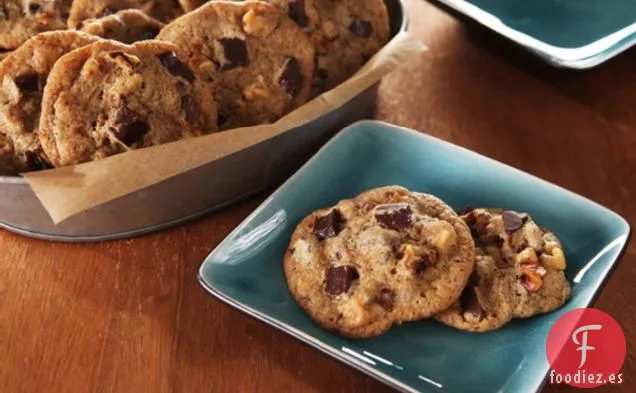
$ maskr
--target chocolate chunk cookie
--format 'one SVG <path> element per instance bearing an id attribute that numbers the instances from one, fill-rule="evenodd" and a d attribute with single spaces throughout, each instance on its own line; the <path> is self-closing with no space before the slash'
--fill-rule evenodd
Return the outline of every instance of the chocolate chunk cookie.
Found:
<path id="1" fill-rule="evenodd" d="M 153 40 L 138 42 L 130 46 L 106 39 L 72 52 L 60 58 L 51 71 L 44 93 L 40 126 L 40 137 L 45 154 L 55 167 L 59 167 L 99 159 L 133 149 L 137 149 L 204 134 L 216 130 L 216 113 L 213 87 L 186 63 L 178 48 L 172 44 Z"/>
<path id="2" fill-rule="evenodd" d="M 123 10 L 111 15 L 96 19 L 90 19 L 80 23 L 81 27 L 80 30 L 84 32 L 108 39 L 112 39 L 123 43 L 130 44 L 139 41 L 154 39 L 165 25 L 153 18 L 145 14 L 142 10 L 129 9 Z"/>
<path id="3" fill-rule="evenodd" d="M 100 18 L 117 13 L 119 11 L 127 9 L 140 9 L 148 15 L 162 22 L 168 22 L 173 20 L 183 14 L 183 10 L 179 4 L 178 0 L 74 0 L 70 11 L 70 15 L 68 19 L 68 28 L 75 29 L 82 29 L 81 22 L 90 19 Z"/>
<path id="4" fill-rule="evenodd" d="M 274 5 L 296 22 L 310 38 L 314 46 L 316 54 L 316 64 L 312 84 L 312 96 L 315 96 L 340 84 L 357 72 L 368 60 L 388 42 L 390 29 L 388 12 L 384 0 L 342 0 L 338 1 L 328 0 L 263 0 Z M 184 9 L 190 11 L 202 5 L 206 0 L 181 0 Z"/>
<path id="5" fill-rule="evenodd" d="M 16 172 L 25 172 L 48 168 L 48 163 L 41 153 L 38 130 L 43 91 L 50 71 L 58 59 L 66 53 L 96 41 L 98 38 L 87 34 L 74 31 L 54 31 L 40 34 L 32 38 L 8 56 L 0 65 L 0 80 L 2 88 L 0 90 L 0 131 L 10 142 L 14 151 L 13 158 L 13 167 Z"/>
<path id="6" fill-rule="evenodd" d="M 379 50 L 389 41 L 389 16 L 384 0 L 342 0 L 338 1 L 328 0 L 264 0 L 275 5 L 298 23 L 310 37 L 316 52 L 316 66 L 312 84 L 313 90 L 312 94 L 317 95 L 338 85 L 350 77 L 356 72 Z"/>
<path id="7" fill-rule="evenodd" d="M 62 30 L 66 28 L 66 23 L 71 5 L 72 0 L 4 0 L 0 2 L 0 52 L 16 48 L 33 36 L 42 32 L 56 30 Z"/>
<path id="8" fill-rule="evenodd" d="M 482 253 L 478 249 L 478 255 L 476 256 L 475 269 L 467 285 L 464 289 L 460 297 L 450 308 L 435 316 L 438 321 L 461 330 L 476 332 L 484 332 L 498 329 L 505 325 L 512 319 L 516 304 L 513 289 L 514 274 L 512 270 L 498 265 L 496 261 L 491 257 Z"/>
<path id="9" fill-rule="evenodd" d="M 226 129 L 272 122 L 307 101 L 314 64 L 314 51 L 311 42 L 297 25 L 271 5 L 263 2 L 209 2 L 195 11 L 182 17 L 165 27 L 156 38 L 173 42 L 185 50 L 190 61 L 215 84 L 219 109 L 219 125 L 221 129 Z"/>
<path id="10" fill-rule="evenodd" d="M 516 306 L 512 318 L 525 318 L 552 311 L 562 306 L 568 299 L 571 291 L 569 283 L 565 277 L 566 261 L 562 245 L 553 233 L 537 225 L 528 214 L 496 209 L 486 209 L 480 208 L 465 212 L 462 217 L 471 229 L 477 246 L 515 272 L 515 279 L 512 286 L 514 290 Z"/>
<path id="11" fill-rule="evenodd" d="M 333 207 L 316 211 L 304 219 L 295 230 L 284 259 L 284 270 L 291 295 L 316 323 L 323 327 L 349 337 L 373 337 L 387 331 L 392 324 L 429 317 L 446 309 L 458 299 L 472 272 L 475 260 L 474 242 L 466 225 L 447 205 L 433 196 L 409 191 L 400 187 L 393 186 L 368 191 L 351 200 L 343 200 Z"/>

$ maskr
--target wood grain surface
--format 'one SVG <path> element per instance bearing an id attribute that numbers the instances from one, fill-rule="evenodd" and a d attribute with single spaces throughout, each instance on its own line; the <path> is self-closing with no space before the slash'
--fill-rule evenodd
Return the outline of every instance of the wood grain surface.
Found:
<path id="1" fill-rule="evenodd" d="M 388 392 L 390 388 L 211 298 L 198 285 L 195 272 L 206 255 L 265 198 L 264 194 L 214 215 L 164 232 L 133 239 L 96 244 L 62 244 L 32 240 L 0 230 L 0 391 L 8 393 L 29 392 L 155 392 Z M 636 215 L 636 50 L 629 51 L 594 70 L 582 72 L 554 69 L 481 27 L 464 23 L 444 10 L 420 0 L 408 0 L 411 31 L 428 44 L 431 50 L 383 80 L 376 118 L 424 131 L 504 162 L 577 192 L 613 209 L 631 221 Z M 599 391 L 636 392 L 636 264 L 636 249 L 633 243 L 595 306 L 616 318 L 625 332 L 628 346 L 623 385 L 595 389 Z M 548 392 L 567 391 L 566 387 L 547 387 Z"/>

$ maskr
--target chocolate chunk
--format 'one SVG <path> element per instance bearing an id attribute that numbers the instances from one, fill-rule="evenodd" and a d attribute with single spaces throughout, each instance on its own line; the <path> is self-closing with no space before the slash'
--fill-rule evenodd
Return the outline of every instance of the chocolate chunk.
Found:
<path id="1" fill-rule="evenodd" d="M 462 218 L 467 225 L 468 227 L 472 229 L 476 222 L 476 218 L 475 214 L 471 211 L 472 212 L 468 213 L 465 215 L 462 214 Z"/>
<path id="2" fill-rule="evenodd" d="M 412 261 L 407 262 L 407 266 L 413 271 L 413 273 L 417 275 L 421 273 L 429 267 L 434 266 L 437 261 L 439 257 L 436 250 L 427 250 L 427 252 L 423 254 L 416 259 Z"/>
<path id="3" fill-rule="evenodd" d="M 159 33 L 159 29 L 153 28 L 150 27 L 143 30 L 140 34 L 140 39 L 141 41 L 154 39 L 158 34 Z"/>
<path id="4" fill-rule="evenodd" d="M 188 66 L 181 61 L 178 57 L 175 52 L 168 52 L 158 56 L 161 62 L 172 75 L 183 78 L 184 79 L 191 83 L 193 82 L 195 78 L 193 73 Z"/>
<path id="5" fill-rule="evenodd" d="M 340 213 L 337 209 L 333 209 L 330 213 L 324 216 L 317 218 L 315 221 L 313 230 L 315 235 L 319 240 L 323 240 L 334 237 L 341 231 L 344 220 Z"/>
<path id="6" fill-rule="evenodd" d="M 284 66 L 283 71 L 280 76 L 278 82 L 281 87 L 285 92 L 294 97 L 299 93 L 303 86 L 304 77 L 303 77 L 300 65 L 296 59 L 292 57 L 288 57 L 286 61 Z"/>
<path id="7" fill-rule="evenodd" d="M 401 203 L 399 204 L 390 204 L 378 206 L 375 212 L 375 218 L 383 227 L 399 231 L 407 229 L 411 226 L 411 222 L 412 212 L 410 206 L 406 204 Z"/>
<path id="8" fill-rule="evenodd" d="M 128 146 L 129 146 L 139 141 L 150 129 L 149 125 L 135 112 L 124 106 L 124 107 L 119 108 L 115 115 L 114 125 L 111 129 L 115 135 L 115 137 Z"/>
<path id="9" fill-rule="evenodd" d="M 349 30 L 357 36 L 365 38 L 370 37 L 373 33 L 373 28 L 371 23 L 362 19 L 358 17 L 355 17 L 349 26 Z"/>
<path id="10" fill-rule="evenodd" d="M 328 70 L 321 68 L 316 68 L 316 76 L 320 79 L 324 80 L 328 79 L 329 75 Z"/>
<path id="11" fill-rule="evenodd" d="M 223 49 L 224 55 L 226 61 L 221 63 L 221 72 L 239 67 L 244 67 L 249 65 L 250 63 L 249 55 L 246 43 L 243 39 L 237 38 L 221 38 L 217 40 L 221 45 Z"/>
<path id="12" fill-rule="evenodd" d="M 36 92 L 39 90 L 39 75 L 35 73 L 28 73 L 30 74 L 25 74 L 15 77 L 14 81 L 21 93 L 25 93 Z"/>
<path id="13" fill-rule="evenodd" d="M 44 156 L 43 151 L 39 149 L 35 151 L 26 151 L 25 155 L 29 169 L 34 171 L 50 169 L 53 167 Z"/>
<path id="14" fill-rule="evenodd" d="M 100 18 L 108 16 L 113 14 L 117 11 L 109 7 L 105 7 L 105 8 L 101 10 L 102 11 L 97 14 L 97 18 Z"/>
<path id="15" fill-rule="evenodd" d="M 460 297 L 460 307 L 463 313 L 464 312 L 468 311 L 481 320 L 485 317 L 485 313 L 480 304 L 478 296 L 475 287 L 468 285 L 463 291 Z"/>
<path id="16" fill-rule="evenodd" d="M 80 21 L 75 27 L 76 30 L 81 30 L 84 26 L 84 22 L 82 21 Z"/>
<path id="17" fill-rule="evenodd" d="M 521 228 L 525 223 L 529 217 L 520 215 L 518 213 L 511 211 L 504 211 L 502 214 L 503 221 L 505 230 L 508 232 L 514 232 Z"/>
<path id="18" fill-rule="evenodd" d="M 297 0 L 290 3 L 289 6 L 289 17 L 296 22 L 299 26 L 303 27 L 307 26 L 309 21 L 307 16 L 305 12 L 305 0 Z"/>
<path id="19" fill-rule="evenodd" d="M 40 12 L 41 7 L 39 4 L 35 3 L 29 3 L 28 7 L 29 11 L 32 14 L 36 14 L 39 10 Z"/>
<path id="20" fill-rule="evenodd" d="M 335 295 L 346 293 L 349 289 L 353 280 L 359 279 L 359 275 L 355 267 L 346 265 L 345 266 L 331 267 L 326 271 L 325 284 L 325 290 L 329 293 Z"/>
<path id="21" fill-rule="evenodd" d="M 387 287 L 381 289 L 375 298 L 375 302 L 379 304 L 383 308 L 387 311 L 392 311 L 394 306 L 395 298 L 395 292 Z"/>
<path id="22" fill-rule="evenodd" d="M 227 116 L 219 112 L 218 114 L 217 121 L 217 126 L 220 127 L 221 127 L 227 123 L 229 119 Z"/>

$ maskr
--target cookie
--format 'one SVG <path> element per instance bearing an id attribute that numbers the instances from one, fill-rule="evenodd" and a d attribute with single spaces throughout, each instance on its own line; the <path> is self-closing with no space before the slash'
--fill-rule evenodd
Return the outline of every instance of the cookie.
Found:
<path id="1" fill-rule="evenodd" d="M 123 43 L 130 44 L 139 41 L 154 39 L 165 25 L 153 18 L 145 14 L 143 11 L 135 9 L 123 10 L 111 15 L 96 19 L 90 19 L 80 23 L 80 31 L 95 35 L 103 38 L 116 40 Z"/>
<path id="2" fill-rule="evenodd" d="M 199 69 L 215 84 L 219 109 L 219 125 L 222 130 L 273 122 L 292 110 L 305 103 L 309 95 L 311 79 L 314 65 L 314 52 L 312 44 L 296 23 L 281 13 L 272 5 L 261 2 L 209 2 L 195 11 L 184 16 L 165 27 L 156 38 L 172 42 L 185 50 L 190 61 L 199 65 Z"/>
<path id="3" fill-rule="evenodd" d="M 172 44 L 153 40 L 138 42 L 131 46 L 108 40 L 103 40 L 72 52 L 60 58 L 51 71 L 44 93 L 40 126 L 40 138 L 44 152 L 55 168 L 99 159 L 119 153 L 201 135 L 216 130 L 216 114 L 213 87 L 188 66 L 177 47 Z"/>
<path id="4" fill-rule="evenodd" d="M 169 22 L 179 17 L 183 12 L 178 0 L 74 0 L 70 12 L 67 24 L 70 29 L 79 29 L 83 26 L 80 23 L 88 19 L 100 18 L 114 14 L 119 11 L 127 9 L 137 9 L 141 10 L 148 15 L 162 22 Z"/>
<path id="5" fill-rule="evenodd" d="M 284 258 L 284 270 L 290 293 L 296 301 L 319 326 L 349 337 L 374 337 L 386 331 L 394 324 L 429 317 L 447 309 L 460 295 L 473 270 L 475 258 L 474 244 L 466 225 L 451 208 L 433 196 L 409 191 L 401 187 L 391 186 L 368 191 L 351 200 L 343 200 L 333 207 L 316 211 L 305 218 L 295 230 Z"/>
<path id="6" fill-rule="evenodd" d="M 450 308 L 435 316 L 435 319 L 445 324 L 461 330 L 476 332 L 486 332 L 501 328 L 511 320 L 516 306 L 515 298 L 512 286 L 514 281 L 514 272 L 508 268 L 499 266 L 497 262 L 490 256 L 484 254 L 477 250 L 475 269 L 467 285 L 464 289 L 460 297 Z"/>
<path id="7" fill-rule="evenodd" d="M 96 41 L 97 37 L 74 31 L 54 31 L 40 34 L 32 38 L 19 48 L 10 54 L 0 65 L 0 130 L 10 142 L 14 150 L 13 159 L 13 167 L 16 172 L 27 172 L 42 169 L 49 167 L 47 161 L 42 155 L 38 136 L 38 131 L 43 91 L 50 71 L 58 59 L 66 53 Z"/>
<path id="8" fill-rule="evenodd" d="M 390 29 L 389 22 L 389 15 L 384 0 L 342 0 L 338 1 L 328 0 L 264 0 L 275 5 L 298 23 L 310 37 L 316 52 L 316 66 L 312 86 L 314 95 L 332 89 L 346 80 L 354 74 L 378 51 L 388 42 Z"/>
<path id="9" fill-rule="evenodd" d="M 515 278 L 512 286 L 514 290 L 516 306 L 512 318 L 526 318 L 558 309 L 568 300 L 571 290 L 570 285 L 565 277 L 566 261 L 562 245 L 553 233 L 538 226 L 528 214 L 496 209 L 487 209 L 479 208 L 465 212 L 462 217 L 471 229 L 477 246 L 485 252 L 515 272 Z"/>
<path id="10" fill-rule="evenodd" d="M 315 67 L 312 84 L 312 96 L 316 96 L 339 85 L 354 74 L 377 52 L 388 42 L 390 33 L 389 16 L 384 0 L 342 0 L 338 1 L 328 0 L 263 0 L 274 5 L 296 22 L 311 39 L 316 52 Z M 189 11 L 196 8 L 206 2 L 205 0 L 181 0 L 183 8 Z"/>
<path id="11" fill-rule="evenodd" d="M 56 30 L 62 30 L 66 28 L 66 23 L 71 5 L 72 0 L 3 0 L 0 4 L 0 51 L 4 51 L 17 48 L 27 40 L 38 33 Z"/>

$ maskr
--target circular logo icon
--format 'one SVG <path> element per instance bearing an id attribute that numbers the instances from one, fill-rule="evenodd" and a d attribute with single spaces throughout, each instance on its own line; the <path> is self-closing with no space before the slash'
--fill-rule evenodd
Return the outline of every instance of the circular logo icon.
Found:
<path id="1" fill-rule="evenodd" d="M 607 383 L 613 384 L 622 383 L 622 376 L 619 372 L 623 364 L 626 354 L 626 342 L 624 334 L 618 323 L 611 316 L 599 310 L 590 308 L 584 308 L 571 311 L 560 317 L 552 327 L 547 338 L 546 349 L 547 358 L 552 370 L 549 375 L 550 383 L 566 384 L 580 388 L 591 388 L 603 385 Z"/>

